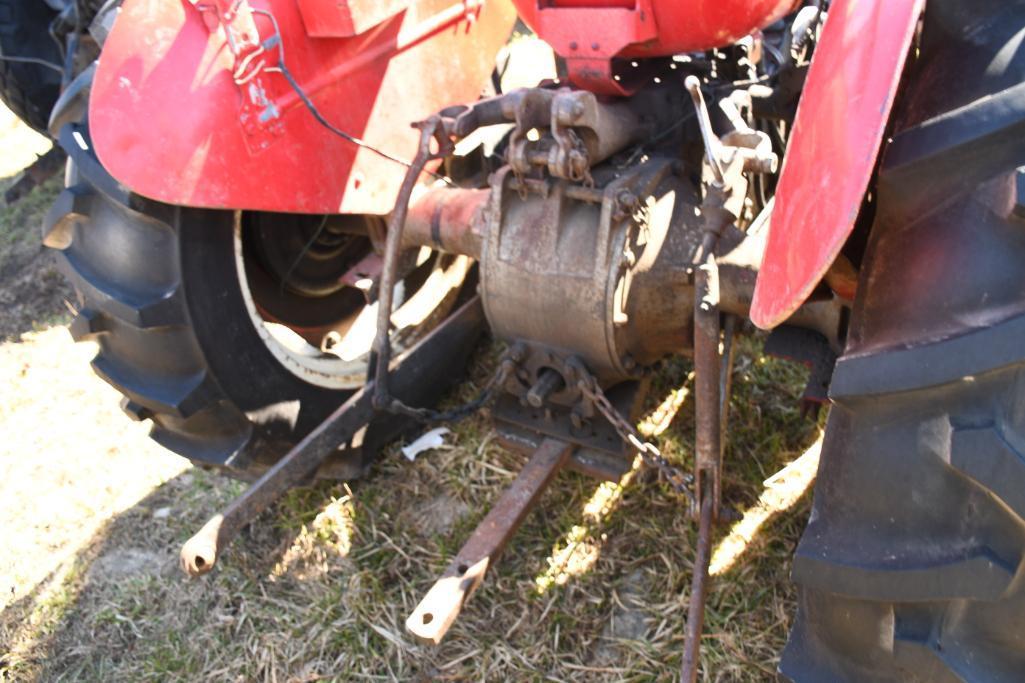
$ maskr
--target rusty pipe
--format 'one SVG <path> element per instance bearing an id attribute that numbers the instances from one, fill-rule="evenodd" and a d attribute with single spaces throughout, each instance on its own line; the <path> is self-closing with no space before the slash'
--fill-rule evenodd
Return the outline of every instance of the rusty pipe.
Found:
<path id="1" fill-rule="evenodd" d="M 700 660 L 700 643 L 703 630 L 711 549 L 711 531 L 715 504 L 712 496 L 706 493 L 700 511 L 697 552 L 695 557 L 686 628 L 684 653 L 681 668 L 680 683 L 696 683 Z"/>
<path id="2" fill-rule="evenodd" d="M 721 429 L 720 370 L 721 360 L 719 347 L 721 332 L 719 300 L 719 279 L 715 261 L 711 258 L 697 269 L 695 287 L 695 325 L 694 348 L 696 414 L 696 467 L 700 471 L 718 470 L 721 459 Z M 717 500 L 719 492 L 714 491 Z"/>
<path id="3" fill-rule="evenodd" d="M 486 212 L 490 197 L 490 190 L 435 187 L 426 191 L 410 205 L 403 235 L 403 247 L 425 246 L 448 253 L 466 255 L 478 260 L 481 256 L 483 235 L 486 224 Z"/>

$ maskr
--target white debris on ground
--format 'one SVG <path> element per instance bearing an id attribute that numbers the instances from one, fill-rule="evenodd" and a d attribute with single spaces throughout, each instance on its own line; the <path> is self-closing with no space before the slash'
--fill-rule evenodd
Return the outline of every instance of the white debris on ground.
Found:
<path id="1" fill-rule="evenodd" d="M 425 451 L 439 448 L 445 445 L 443 436 L 451 432 L 449 429 L 444 427 L 440 427 L 431 430 L 423 434 L 411 443 L 401 448 L 403 455 L 410 461 L 414 461 L 419 454 Z"/>

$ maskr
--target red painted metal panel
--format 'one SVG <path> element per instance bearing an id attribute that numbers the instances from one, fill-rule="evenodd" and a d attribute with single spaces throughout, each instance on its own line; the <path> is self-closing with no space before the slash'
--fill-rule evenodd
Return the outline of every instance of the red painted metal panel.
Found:
<path id="1" fill-rule="evenodd" d="M 783 322 L 806 300 L 834 261 L 853 228 L 870 181 L 903 68 L 925 0 L 834 0 L 810 69 L 787 150 L 776 195 L 767 246 L 754 295 L 751 317 L 757 326 L 767 329 Z"/>
<path id="2" fill-rule="evenodd" d="M 276 32 L 266 14 L 223 17 L 222 8 L 236 3 L 195 4 L 178 0 L 126 0 L 102 53 L 90 100 L 90 132 L 99 158 L 115 178 L 138 193 L 166 202 L 192 206 L 302 212 L 384 213 L 390 210 L 406 168 L 337 137 L 318 124 L 275 67 L 278 47 L 264 42 Z M 455 0 L 420 0 L 356 38 L 312 39 L 306 33 L 296 0 L 249 0 L 241 6 L 272 12 L 281 32 L 287 66 L 329 122 L 399 159 L 412 159 L 419 137 L 409 124 L 447 105 L 475 100 L 493 68 L 495 54 L 507 39 L 516 15 L 508 0 L 472 3 Z"/>
<path id="3" fill-rule="evenodd" d="M 632 85 L 614 80 L 611 64 L 613 58 L 639 58 L 664 56 L 728 45 L 777 19 L 795 7 L 799 0 L 514 0 L 522 18 L 567 61 L 570 79 L 580 87 L 605 94 L 629 94 Z"/>
<path id="4" fill-rule="evenodd" d="M 297 0 L 307 32 L 311 37 L 351 37 L 366 31 L 408 7 L 414 0 L 337 0 L 333 3 L 322 0 Z"/>

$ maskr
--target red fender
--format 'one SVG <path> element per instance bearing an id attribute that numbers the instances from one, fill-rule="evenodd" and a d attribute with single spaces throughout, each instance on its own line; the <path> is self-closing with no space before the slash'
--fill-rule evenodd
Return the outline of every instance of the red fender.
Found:
<path id="1" fill-rule="evenodd" d="M 783 322 L 807 299 L 833 263 L 853 229 L 874 168 L 901 74 L 925 0 L 834 0 L 807 77 L 779 181 L 765 255 L 759 274 L 750 315 L 756 325 L 766 330 Z"/>
<path id="2" fill-rule="evenodd" d="M 336 2 L 301 0 L 126 0 L 104 47 L 92 89 L 89 116 L 91 138 L 101 162 L 116 179 L 139 194 L 173 204 L 213 208 L 252 209 L 310 213 L 385 213 L 391 210 L 406 168 L 342 139 L 318 124 L 280 72 L 273 71 L 279 60 L 273 22 L 266 14 L 248 12 L 249 8 L 271 12 L 280 29 L 286 65 L 329 123 L 401 160 L 413 158 L 419 137 L 409 124 L 449 105 L 477 99 L 494 66 L 494 56 L 508 38 L 517 15 L 509 0 L 348 0 Z"/>
<path id="3" fill-rule="evenodd" d="M 779 18 L 794 8 L 801 0 L 514 0 L 522 19 L 566 61 L 570 81 L 576 86 L 601 94 L 630 95 L 643 83 L 650 82 L 650 76 L 625 75 L 624 80 L 614 73 L 612 59 L 659 57 L 728 45 Z"/>

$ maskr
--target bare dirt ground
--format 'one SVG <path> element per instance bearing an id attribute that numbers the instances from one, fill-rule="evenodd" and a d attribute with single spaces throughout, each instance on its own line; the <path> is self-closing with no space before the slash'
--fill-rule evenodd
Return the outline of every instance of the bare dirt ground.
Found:
<path id="1" fill-rule="evenodd" d="M 439 649 L 416 644 L 405 634 L 402 622 L 524 460 L 499 448 L 484 418 L 460 424 L 444 449 L 423 454 L 412 465 L 391 448 L 366 480 L 293 491 L 241 536 L 212 575 L 188 581 L 176 570 L 176 549 L 205 519 L 241 490 L 241 484 L 197 469 L 147 440 L 145 424 L 131 423 L 118 409 L 118 395 L 90 372 L 91 346 L 73 344 L 64 328 L 70 292 L 38 241 L 38 223 L 60 184 L 56 178 L 0 216 L 0 680 L 139 681 L 317 681 L 321 680 L 630 681 L 672 680 L 679 666 L 695 533 L 680 511 L 683 500 L 645 470 L 637 470 L 618 486 L 563 472 Z M 704 681 L 771 681 L 794 612 L 788 562 L 807 516 L 821 424 L 797 416 L 803 370 L 760 356 L 758 339 L 744 342 L 735 372 L 728 454 L 727 498 L 745 515 L 741 523 L 718 530 L 704 646 Z M 679 361 L 660 374 L 644 428 L 681 467 L 690 465 L 692 426 L 687 364 Z M 46 146 L 4 111 L 0 113 L 0 157 L 9 176 Z M 464 394 L 488 375 L 487 354 L 482 353 Z"/>

